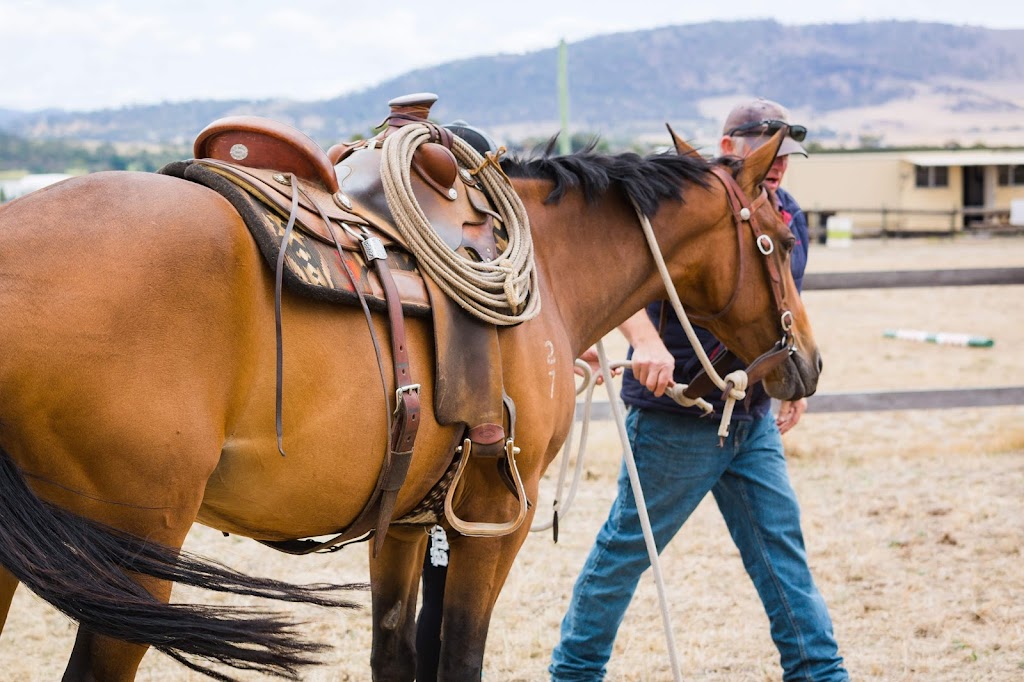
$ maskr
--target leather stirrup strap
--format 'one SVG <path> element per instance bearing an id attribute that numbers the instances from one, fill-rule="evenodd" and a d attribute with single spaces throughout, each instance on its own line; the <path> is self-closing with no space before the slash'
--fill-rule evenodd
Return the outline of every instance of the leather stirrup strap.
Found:
<path id="1" fill-rule="evenodd" d="M 377 486 L 381 491 L 381 495 L 375 528 L 374 557 L 378 554 L 389 527 L 398 493 L 408 474 L 420 420 L 420 385 L 412 383 L 409 353 L 401 303 L 397 288 L 387 263 L 383 245 L 374 237 L 363 242 L 364 250 L 369 250 L 365 245 L 373 239 L 379 245 L 380 255 L 373 257 L 373 264 L 384 289 L 388 310 L 396 392 L 396 406 L 391 428 L 388 453 L 383 465 Z"/>
<path id="2" fill-rule="evenodd" d="M 361 245 L 367 262 L 372 262 L 384 291 L 389 314 L 396 394 L 395 414 L 391 414 L 390 399 L 385 395 L 386 420 L 389 436 L 388 447 L 378 480 L 368 501 L 354 521 L 343 531 L 330 540 L 322 541 L 307 540 L 261 541 L 261 543 L 291 554 L 307 554 L 319 551 L 333 551 L 374 531 L 374 557 L 378 554 L 390 524 L 398 491 L 407 476 L 420 419 L 420 386 L 411 382 L 411 370 L 404 321 L 398 290 L 387 264 L 385 248 L 379 238 L 363 235 Z M 341 258 L 341 263 L 357 294 L 367 320 L 382 380 L 386 390 L 382 355 L 368 306 L 353 274 L 349 269 L 333 224 L 324 214 L 315 200 L 306 195 L 321 214 Z M 373 510 L 377 510 L 376 525 L 371 520 Z"/>
<path id="3" fill-rule="evenodd" d="M 282 298 L 284 265 L 287 251 L 297 216 L 299 205 L 299 187 L 297 175 L 291 174 L 292 196 L 292 203 L 289 218 L 283 235 L 275 271 L 275 317 L 276 339 L 276 390 L 275 415 L 277 444 L 280 455 L 285 456 L 283 448 L 283 345 L 282 322 Z"/>

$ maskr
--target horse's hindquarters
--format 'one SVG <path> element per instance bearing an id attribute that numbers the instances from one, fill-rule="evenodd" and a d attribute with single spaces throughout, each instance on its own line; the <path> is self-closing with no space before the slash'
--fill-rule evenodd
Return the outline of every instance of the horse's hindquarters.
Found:
<path id="1" fill-rule="evenodd" d="M 202 487 L 216 463 L 235 397 L 243 389 L 253 350 L 247 347 L 261 273 L 258 255 L 236 213 L 216 194 L 185 182 L 153 174 L 101 173 L 65 182 L 6 205 L 0 213 L 0 390 L 4 397 L 0 442 L 27 472 L 54 484 L 37 484 L 38 491 L 57 503 L 129 529 L 159 522 L 161 537 L 172 542 L 185 533 L 202 498 Z M 118 505 L 135 505 L 144 510 L 133 517 L 120 511 Z"/>

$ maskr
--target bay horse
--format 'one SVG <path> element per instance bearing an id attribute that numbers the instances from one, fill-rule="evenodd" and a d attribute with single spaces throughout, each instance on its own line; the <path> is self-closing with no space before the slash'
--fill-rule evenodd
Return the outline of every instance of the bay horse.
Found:
<path id="1" fill-rule="evenodd" d="M 20 582 L 80 624 L 65 680 L 131 680 L 150 645 L 217 679 L 229 679 L 223 665 L 295 679 L 321 647 L 298 636 L 289 620 L 278 614 L 169 603 L 173 582 L 269 598 L 343 606 L 345 594 L 328 585 L 300 586 L 246 575 L 179 551 L 193 522 L 262 541 L 321 536 L 351 524 L 374 489 L 389 434 L 381 414 L 384 400 L 363 310 L 284 294 L 286 457 L 279 456 L 275 435 L 275 302 L 273 277 L 239 215 L 223 197 L 208 188 L 166 175 L 117 171 L 72 178 L 0 207 L 0 590 L 0 628 Z M 566 437 L 574 412 L 574 358 L 636 311 L 665 294 L 633 205 L 649 217 L 678 295 L 689 310 L 711 317 L 705 325 L 748 363 L 770 349 L 783 333 L 764 261 L 774 262 L 781 289 L 796 292 L 786 258 L 794 239 L 769 201 L 752 202 L 783 138 L 779 136 L 728 170 L 777 249 L 765 257 L 748 229 L 740 229 L 725 184 L 712 172 L 717 164 L 690 153 L 600 155 L 592 152 L 501 161 L 530 218 L 542 308 L 537 318 L 499 330 L 504 387 L 518 409 L 519 468 L 528 498 L 536 502 L 540 478 Z M 450 531 L 451 556 L 444 602 L 440 679 L 480 680 L 491 611 L 532 520 L 532 505 L 526 523 L 504 537 L 466 537 Z M 371 669 L 376 680 L 413 679 L 415 607 L 426 534 L 422 528 L 395 523 L 370 565 L 373 631 Z M 456 430 L 434 422 L 431 401 L 424 399 L 416 450 L 395 507 L 396 520 L 424 499 L 446 471 Z M 815 392 L 821 361 L 800 299 L 791 296 L 790 355 L 763 380 L 770 395 L 790 401 Z M 494 467 L 469 465 L 456 504 L 461 518 L 503 522 L 520 508 Z M 422 395 L 431 396 L 434 349 L 429 318 L 408 319 L 409 357 L 421 369 Z M 372 315 L 378 335 L 388 334 L 382 314 Z"/>

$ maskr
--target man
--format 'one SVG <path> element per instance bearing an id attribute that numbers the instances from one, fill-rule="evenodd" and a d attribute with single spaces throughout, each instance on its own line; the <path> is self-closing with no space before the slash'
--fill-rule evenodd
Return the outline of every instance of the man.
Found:
<path id="1" fill-rule="evenodd" d="M 701 418 L 698 408 L 683 408 L 663 394 L 671 382 L 687 383 L 701 367 L 678 319 L 668 305 L 662 332 L 658 330 L 663 305 L 656 302 L 618 327 L 630 343 L 632 370 L 624 375 L 622 397 L 629 408 L 626 424 L 657 546 L 664 549 L 709 490 L 713 494 L 769 618 L 772 637 L 779 651 L 784 680 L 848 681 L 833 633 L 831 618 L 808 570 L 797 501 L 786 471 L 781 435 L 797 424 L 806 407 L 806 401 L 783 402 L 776 418 L 770 412 L 770 399 L 760 386 L 754 387 L 749 409 L 737 403 L 725 446 L 720 448 L 717 433 L 723 403 L 713 401 L 717 417 Z M 617 496 L 576 583 L 549 670 L 554 681 L 602 680 L 617 631 L 642 573 L 649 567 L 649 559 L 625 465 L 619 475 Z M 745 157 L 790 121 L 786 110 L 776 102 L 760 99 L 735 106 L 726 119 L 720 144 L 722 154 Z M 807 155 L 801 144 L 807 128 L 793 125 L 763 183 L 774 191 L 781 211 L 798 241 L 790 260 L 798 288 L 802 280 L 809 242 L 806 219 L 795 200 L 780 187 L 791 153 Z M 708 331 L 696 329 L 709 358 L 726 350 Z"/>

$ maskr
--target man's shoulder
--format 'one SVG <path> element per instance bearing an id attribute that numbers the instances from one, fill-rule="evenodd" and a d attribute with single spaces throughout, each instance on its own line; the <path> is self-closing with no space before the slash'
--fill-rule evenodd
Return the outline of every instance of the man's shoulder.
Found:
<path id="1" fill-rule="evenodd" d="M 798 211 L 803 211 L 795 198 L 787 191 L 780 187 L 775 191 L 782 207 L 792 214 Z"/>

